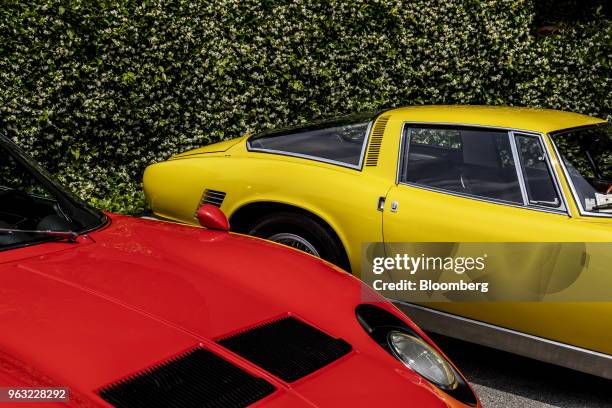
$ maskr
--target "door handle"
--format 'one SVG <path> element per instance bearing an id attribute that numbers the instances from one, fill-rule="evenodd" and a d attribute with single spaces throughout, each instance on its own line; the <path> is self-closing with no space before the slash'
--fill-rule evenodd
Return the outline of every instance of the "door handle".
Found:
<path id="1" fill-rule="evenodd" d="M 378 198 L 377 209 L 379 211 L 384 211 L 385 198 L 386 197 L 382 196 Z"/>

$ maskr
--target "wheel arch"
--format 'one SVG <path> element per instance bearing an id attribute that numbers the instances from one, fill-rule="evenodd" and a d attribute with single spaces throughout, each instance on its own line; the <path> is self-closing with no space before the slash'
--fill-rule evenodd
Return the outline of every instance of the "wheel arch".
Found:
<path id="1" fill-rule="evenodd" d="M 311 218 L 323 226 L 338 243 L 342 249 L 344 258 L 343 263 L 350 273 L 350 258 L 349 247 L 338 227 L 323 216 L 319 215 L 320 212 L 296 204 L 272 200 L 260 200 L 243 203 L 231 213 L 229 220 L 232 231 L 247 234 L 248 230 L 252 223 L 264 215 L 282 211 L 289 212 L 293 212 Z"/>

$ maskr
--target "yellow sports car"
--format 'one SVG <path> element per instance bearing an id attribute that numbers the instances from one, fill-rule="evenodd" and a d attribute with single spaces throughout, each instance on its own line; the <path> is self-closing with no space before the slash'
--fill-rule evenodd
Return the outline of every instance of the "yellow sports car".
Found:
<path id="1" fill-rule="evenodd" d="M 228 216 L 233 230 L 289 245 L 325 259 L 361 277 L 363 242 L 566 242 L 603 243 L 612 241 L 612 128 L 606 121 L 584 115 L 550 110 L 499 107 L 454 106 L 424 106 L 393 109 L 375 114 L 360 114 L 303 126 L 248 135 L 186 152 L 148 167 L 144 175 L 144 187 L 149 206 L 158 217 L 196 224 L 195 212 L 203 202 L 218 205 Z M 410 303 L 398 300 L 397 304 L 425 329 L 607 377 L 612 379 L 612 268 L 596 273 L 582 273 L 572 286 L 598 292 L 597 303 L 587 297 L 558 301 L 522 302 L 515 301 Z M 584 253 L 580 262 L 587 265 L 590 253 Z"/>

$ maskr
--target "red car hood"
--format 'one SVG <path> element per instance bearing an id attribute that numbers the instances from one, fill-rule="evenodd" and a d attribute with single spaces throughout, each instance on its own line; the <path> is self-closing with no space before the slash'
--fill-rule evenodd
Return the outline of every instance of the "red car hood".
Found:
<path id="1" fill-rule="evenodd" d="M 362 301 L 362 284 L 350 275 L 331 268 L 323 261 L 271 243 L 233 234 L 113 215 L 110 225 L 78 243 L 47 243 L 48 252 L 7 262 L 0 253 L 0 323 L 3 333 L 0 337 L 0 367 L 12 367 L 17 383 L 51 383 L 72 388 L 73 402 L 88 405 L 90 401 L 105 405 L 94 393 L 102 387 L 199 345 L 216 353 L 251 373 L 272 383 L 279 390 L 258 403 L 273 406 L 372 406 L 395 403 L 403 405 L 410 401 L 416 406 L 446 406 L 446 396 L 397 362 L 370 339 L 355 319 L 354 307 Z M 335 337 L 341 337 L 352 345 L 353 352 L 319 371 L 289 385 L 221 347 L 215 340 L 262 322 L 290 313 Z M 23 248 L 9 252 L 23 254 L 31 249 Z"/>

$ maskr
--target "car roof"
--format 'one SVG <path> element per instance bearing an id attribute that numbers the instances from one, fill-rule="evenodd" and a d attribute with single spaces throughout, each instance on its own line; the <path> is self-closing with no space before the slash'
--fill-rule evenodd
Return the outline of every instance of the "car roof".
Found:
<path id="1" fill-rule="evenodd" d="M 446 124 L 464 124 L 508 128 L 533 131 L 543 133 L 548 133 L 564 129 L 606 123 L 603 119 L 580 114 L 556 110 L 519 107 L 495 106 L 449 105 L 426 105 L 403 107 L 389 110 L 383 115 L 391 115 L 392 119 L 410 122 L 420 122 Z"/>

